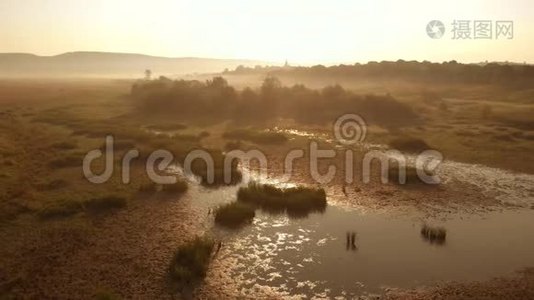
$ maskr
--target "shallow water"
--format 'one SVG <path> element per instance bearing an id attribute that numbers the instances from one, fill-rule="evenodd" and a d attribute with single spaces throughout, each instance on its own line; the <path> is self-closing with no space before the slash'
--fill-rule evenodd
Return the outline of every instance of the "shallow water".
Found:
<path id="1" fill-rule="evenodd" d="M 423 222 L 416 213 L 409 215 L 402 215 L 389 212 L 364 211 L 346 208 L 337 202 L 333 194 L 328 197 L 329 205 L 324 213 L 315 213 L 300 219 L 292 219 L 284 215 L 269 215 L 258 210 L 253 224 L 235 232 L 207 225 L 208 229 L 225 242 L 217 257 L 221 266 L 218 272 L 223 272 L 235 280 L 238 289 L 244 294 L 253 294 L 260 290 L 268 290 L 284 295 L 315 297 L 346 297 L 382 294 L 389 288 L 410 288 L 434 284 L 441 281 L 462 281 L 485 280 L 499 276 L 505 276 L 523 268 L 534 266 L 534 210 L 528 208 L 533 205 L 534 176 L 509 172 L 484 166 L 446 161 L 439 168 L 438 173 L 445 185 L 457 180 L 471 184 L 496 197 L 504 203 L 514 203 L 526 208 L 476 215 L 460 214 L 437 220 L 427 220 L 430 224 L 444 226 L 447 231 L 446 241 L 442 244 L 430 243 L 419 234 Z M 189 190 L 195 205 L 214 207 L 225 202 L 235 201 L 237 187 L 209 189 L 196 186 Z M 355 247 L 346 241 L 346 232 L 354 232 L 356 236 Z M 274 178 L 254 178 L 274 184 L 281 184 Z"/>
<path id="2" fill-rule="evenodd" d="M 436 174 L 444 184 L 455 180 L 472 185 L 476 187 L 489 197 L 494 197 L 502 203 L 525 207 L 527 208 L 534 207 L 534 175 L 514 172 L 482 165 L 458 162 L 450 160 L 443 160 L 436 171 Z M 301 137 L 306 137 L 318 139 L 330 143 L 336 143 L 327 134 L 319 133 L 314 133 L 300 130 L 288 129 L 279 129 L 275 128 L 276 131 L 290 135 Z M 386 156 L 387 146 L 383 145 L 364 143 L 356 143 L 357 148 L 361 150 L 382 150 Z M 415 158 L 413 155 L 403 155 L 408 162 L 413 162 Z"/>
<path id="3" fill-rule="evenodd" d="M 224 240 L 224 246 L 218 257 L 224 261 L 224 271 L 237 281 L 244 293 L 267 288 L 284 294 L 326 297 L 377 294 L 383 293 L 386 288 L 407 288 L 430 284 L 445 280 L 482 280 L 504 275 L 527 266 L 534 266 L 534 239 L 531 234 L 534 229 L 534 210 L 526 210 L 492 213 L 482 216 L 458 216 L 439 223 L 447 229 L 447 237 L 444 244 L 433 244 L 422 238 L 420 232 L 422 222 L 416 218 L 385 213 L 364 213 L 331 204 L 324 213 L 316 213 L 301 219 L 291 219 L 284 215 L 270 215 L 258 211 L 253 224 L 238 231 L 230 231 L 219 228 L 214 229 L 216 235 Z M 215 201 L 231 201 L 235 196 L 235 188 L 224 188 L 219 191 L 204 191 L 199 193 L 205 204 Z M 346 232 L 356 232 L 356 249 L 346 242 Z"/>

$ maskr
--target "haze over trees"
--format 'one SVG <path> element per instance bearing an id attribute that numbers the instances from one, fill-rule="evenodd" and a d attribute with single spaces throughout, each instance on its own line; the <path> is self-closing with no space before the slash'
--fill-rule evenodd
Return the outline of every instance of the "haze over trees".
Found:
<path id="1" fill-rule="evenodd" d="M 259 89 L 246 88 L 240 91 L 229 85 L 224 78 L 218 76 L 204 82 L 193 80 L 171 80 L 165 77 L 161 77 L 156 80 L 138 82 L 132 87 L 131 96 L 136 102 L 140 111 L 155 114 L 169 114 L 187 119 L 197 119 L 205 118 L 213 121 L 230 119 L 240 123 L 254 123 L 263 122 L 280 118 L 294 120 L 301 123 L 325 124 L 331 122 L 341 115 L 350 112 L 359 112 L 368 122 L 386 126 L 395 126 L 412 124 L 418 120 L 417 116 L 408 105 L 398 101 L 390 95 L 359 95 L 349 91 L 338 85 L 325 87 L 319 90 L 310 89 L 303 85 L 283 86 L 276 77 L 266 77 Z"/>

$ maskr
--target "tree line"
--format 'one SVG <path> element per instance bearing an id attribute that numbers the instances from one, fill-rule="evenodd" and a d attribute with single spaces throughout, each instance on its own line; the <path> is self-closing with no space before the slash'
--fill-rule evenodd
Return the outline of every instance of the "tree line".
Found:
<path id="1" fill-rule="evenodd" d="M 393 61 L 371 62 L 364 64 L 326 66 L 318 65 L 307 67 L 287 67 L 257 66 L 252 68 L 241 66 L 232 71 L 226 71 L 225 74 L 267 74 L 280 77 L 285 76 L 322 78 L 365 79 L 399 79 L 416 80 L 420 82 L 458 83 L 479 84 L 506 84 L 526 87 L 531 86 L 534 81 L 534 66 L 526 64 L 492 63 L 476 64 L 464 64 L 453 61 L 438 63 L 397 60 Z"/>

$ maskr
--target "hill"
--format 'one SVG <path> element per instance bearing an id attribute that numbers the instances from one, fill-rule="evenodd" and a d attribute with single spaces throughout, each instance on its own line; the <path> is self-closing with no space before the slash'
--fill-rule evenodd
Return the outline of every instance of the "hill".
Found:
<path id="1" fill-rule="evenodd" d="M 70 52 L 54 56 L 40 56 L 23 53 L 0 53 L 0 77 L 99 77 L 103 76 L 112 77 L 123 77 L 134 78 L 143 76 L 144 70 L 148 69 L 152 70 L 154 75 L 164 75 L 169 76 L 196 73 L 207 73 L 220 72 L 226 69 L 233 69 L 240 65 L 251 66 L 265 64 L 267 62 L 248 60 L 203 58 L 187 57 L 179 58 L 161 57 L 137 54 L 98 52 Z"/>

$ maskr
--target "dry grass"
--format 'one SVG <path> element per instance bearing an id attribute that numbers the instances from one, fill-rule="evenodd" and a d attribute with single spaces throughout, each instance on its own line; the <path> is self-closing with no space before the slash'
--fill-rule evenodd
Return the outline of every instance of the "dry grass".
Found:
<path id="1" fill-rule="evenodd" d="M 210 262 L 211 255 L 214 245 L 214 241 L 205 237 L 196 237 L 196 238 L 180 246 L 176 251 L 171 261 L 168 272 L 171 282 L 171 286 L 175 289 L 181 289 L 191 287 L 201 282 L 205 276 Z"/>
<path id="2" fill-rule="evenodd" d="M 324 189 L 320 188 L 311 188 L 302 186 L 290 188 L 279 188 L 273 185 L 250 182 L 248 186 L 239 188 L 237 195 L 238 201 L 255 205 L 269 212 L 286 212 L 291 216 L 305 216 L 311 212 L 318 211 L 323 212 L 327 205 L 326 194 Z"/>
<path id="3" fill-rule="evenodd" d="M 234 202 L 218 207 L 215 211 L 215 223 L 222 226 L 230 228 L 237 228 L 247 224 L 251 223 L 255 215 L 255 211 L 253 207 L 247 204 L 239 202 Z"/>

